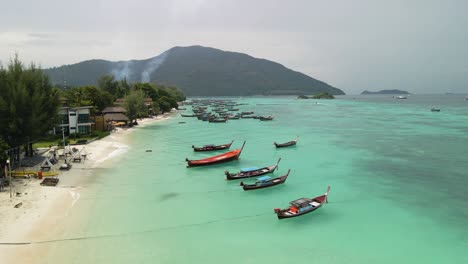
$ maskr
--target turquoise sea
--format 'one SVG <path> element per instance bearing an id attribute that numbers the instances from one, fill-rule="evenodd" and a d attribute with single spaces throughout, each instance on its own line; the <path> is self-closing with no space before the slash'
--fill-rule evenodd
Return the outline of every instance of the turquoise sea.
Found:
<path id="1" fill-rule="evenodd" d="M 388 96 L 344 96 L 334 100 L 297 100 L 292 97 L 233 98 L 241 105 L 241 111 L 251 110 L 261 114 L 274 114 L 275 120 L 264 123 L 254 119 L 231 120 L 226 123 L 209 123 L 179 116 L 138 129 L 131 134 L 128 151 L 117 160 L 112 168 L 99 170 L 83 190 L 80 199 L 70 212 L 69 220 L 61 224 L 62 235 L 56 239 L 77 239 L 44 243 L 39 246 L 50 249 L 44 263 L 337 263 L 468 263 L 468 101 L 463 100 L 466 95 L 410 95 L 407 100 L 398 100 Z M 266 189 L 246 192 L 238 185 L 240 181 L 226 181 L 223 172 L 245 167 L 273 165 L 280 156 L 282 160 L 274 175 L 281 175 L 291 168 L 291 174 L 285 184 Z M 186 168 L 185 158 L 198 159 L 212 154 L 192 152 L 191 145 L 227 143 L 235 139 L 232 150 L 247 142 L 239 161 L 206 167 Z M 278 220 L 273 211 L 275 207 L 287 207 L 290 201 L 303 197 L 314 197 L 324 193 L 330 185 L 329 203 L 314 212 L 294 219 Z M 293 140 L 297 135 L 300 139 L 296 147 L 275 149 L 272 143 Z M 441 112 L 430 112 L 431 106 L 441 107 Z"/>

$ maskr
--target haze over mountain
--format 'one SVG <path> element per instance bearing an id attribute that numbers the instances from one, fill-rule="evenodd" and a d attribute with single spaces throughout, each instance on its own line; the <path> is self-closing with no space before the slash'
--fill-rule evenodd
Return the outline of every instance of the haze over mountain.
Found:
<path id="1" fill-rule="evenodd" d="M 322 92 L 326 92 L 337 95 L 344 94 L 343 91 L 306 75 L 289 69 L 280 64 L 264 59 L 259 59 L 240 53 L 223 51 L 218 49 L 199 46 L 192 46 L 188 47 L 174 47 L 151 59 L 112 62 L 104 60 L 91 60 L 69 65 L 44 70 L 55 84 L 65 84 L 69 86 L 79 86 L 96 84 L 98 79 L 105 74 L 112 74 L 118 79 L 126 78 L 130 82 L 155 82 L 180 87 L 188 96 L 206 96 L 231 95 L 235 96 L 256 95 L 316 94 Z"/>

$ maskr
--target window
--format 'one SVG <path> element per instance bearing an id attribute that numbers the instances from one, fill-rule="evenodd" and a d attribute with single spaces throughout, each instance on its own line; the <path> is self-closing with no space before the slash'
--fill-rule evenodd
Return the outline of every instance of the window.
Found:
<path id="1" fill-rule="evenodd" d="M 89 121 L 89 114 L 79 114 L 78 117 L 78 123 L 88 123 Z"/>
<path id="2" fill-rule="evenodd" d="M 79 126 L 78 129 L 78 133 L 81 134 L 89 134 L 90 130 L 89 132 L 89 126 Z"/>
<path id="3" fill-rule="evenodd" d="M 66 114 L 62 114 L 60 118 L 60 122 L 62 122 L 59 124 L 68 124 L 69 122 L 68 115 Z"/>

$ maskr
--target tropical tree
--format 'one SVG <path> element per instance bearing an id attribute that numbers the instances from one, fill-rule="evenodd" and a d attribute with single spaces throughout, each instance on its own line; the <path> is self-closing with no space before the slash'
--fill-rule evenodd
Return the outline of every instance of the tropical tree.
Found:
<path id="1" fill-rule="evenodd" d="M 127 112 L 127 115 L 131 122 L 132 122 L 138 118 L 138 117 L 147 116 L 148 112 L 148 109 L 144 102 L 145 95 L 143 91 L 139 90 L 132 90 L 125 98 L 125 104 Z"/>
<path id="2" fill-rule="evenodd" d="M 0 135 L 9 146 L 15 147 L 20 145 L 24 145 L 26 154 L 28 156 L 32 155 L 32 142 L 42 136 L 46 134 L 55 126 L 59 103 L 59 93 L 52 85 L 47 76 L 43 74 L 42 70 L 32 64 L 27 68 L 21 63 L 16 55 L 11 61 L 7 68 L 0 68 L 0 106 L 1 118 Z"/>
<path id="3" fill-rule="evenodd" d="M 86 86 L 82 87 L 76 87 L 62 91 L 62 95 L 67 99 L 70 107 L 87 106 L 94 106 L 93 115 L 96 110 L 101 112 L 104 108 L 113 104 L 113 96 L 109 92 L 101 90 L 95 86 Z"/>

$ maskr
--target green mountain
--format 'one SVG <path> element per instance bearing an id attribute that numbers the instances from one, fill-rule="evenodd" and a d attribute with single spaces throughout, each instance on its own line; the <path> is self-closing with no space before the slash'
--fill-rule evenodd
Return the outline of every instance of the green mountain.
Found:
<path id="1" fill-rule="evenodd" d="M 175 47 L 155 57 L 145 60 L 137 60 L 113 62 L 102 60 L 91 60 L 69 65 L 44 70 L 54 84 L 65 84 L 69 86 L 76 86 L 96 84 L 98 78 L 105 74 L 112 74 L 118 79 L 126 78 L 130 82 L 142 81 L 147 82 L 155 82 L 180 87 L 187 96 L 235 96 L 258 95 L 282 95 L 313 94 L 324 92 L 336 95 L 344 94 L 343 91 L 306 75 L 289 69 L 280 64 L 268 60 L 255 58 L 245 54 L 198 46 Z"/>
<path id="2" fill-rule="evenodd" d="M 391 90 L 383 90 L 375 92 L 371 91 L 367 91 L 367 90 L 364 91 L 360 94 L 366 95 L 370 95 L 387 94 L 410 94 L 409 92 L 395 89 Z"/>

